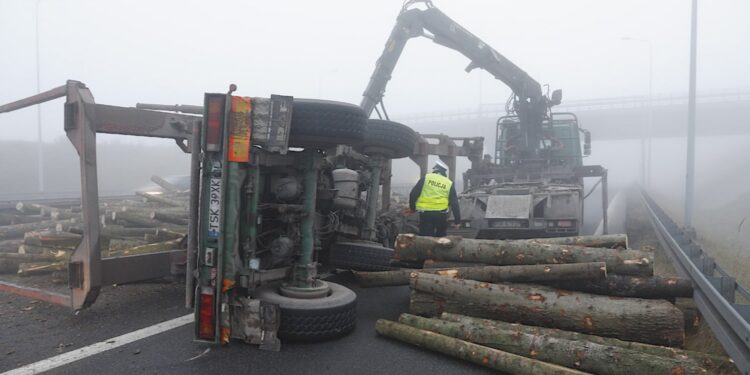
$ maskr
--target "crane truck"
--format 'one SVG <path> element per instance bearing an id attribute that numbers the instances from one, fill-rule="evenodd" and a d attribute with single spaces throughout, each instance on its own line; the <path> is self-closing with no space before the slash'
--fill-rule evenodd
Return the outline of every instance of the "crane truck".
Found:
<path id="1" fill-rule="evenodd" d="M 562 91 L 557 89 L 549 95 L 544 92 L 541 84 L 519 67 L 443 13 L 428 0 L 413 0 L 405 2 L 364 92 L 361 106 L 368 115 L 374 110 L 387 116 L 383 102 L 386 86 L 407 43 L 412 38 L 425 37 L 440 45 L 459 52 L 471 61 L 465 70 L 469 72 L 477 68 L 483 69 L 511 88 L 512 94 L 506 105 L 507 115 L 497 121 L 494 157 L 484 157 L 476 139 L 466 146 L 471 148 L 465 153 L 473 164 L 464 176 L 464 191 L 459 196 L 462 221 L 459 228 L 448 232 L 452 234 L 491 239 L 574 236 L 579 234 L 583 221 L 584 177 L 600 177 L 603 184 L 603 200 L 605 227 L 606 232 L 606 169 L 598 165 L 583 166 L 583 157 L 590 155 L 590 134 L 579 127 L 576 115 L 572 113 L 553 113 L 552 107 L 561 103 Z M 418 160 L 423 174 L 426 170 L 426 157 Z M 455 174 L 455 157 L 449 165 Z M 584 139 L 582 151 L 581 133 Z"/>

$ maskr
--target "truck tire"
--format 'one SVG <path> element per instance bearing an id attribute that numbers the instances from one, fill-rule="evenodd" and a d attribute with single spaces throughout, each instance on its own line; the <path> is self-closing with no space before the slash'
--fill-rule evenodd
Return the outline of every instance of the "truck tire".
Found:
<path id="1" fill-rule="evenodd" d="M 341 102 L 309 99 L 294 99 L 291 127 L 289 137 L 289 147 L 325 147 L 339 145 L 353 145 L 361 143 L 365 138 L 365 132 L 367 120 L 366 116 L 362 109 L 355 105 Z"/>
<path id="2" fill-rule="evenodd" d="M 363 242 L 340 242 L 336 243 L 331 247 L 329 255 L 329 263 L 339 268 L 360 271 L 384 271 L 392 269 L 390 262 L 393 255 L 393 249 L 387 248 L 378 243 L 362 241 Z"/>
<path id="3" fill-rule="evenodd" d="M 409 127 L 403 124 L 396 122 L 383 120 L 371 119 L 367 123 L 365 134 L 365 142 L 357 147 L 363 154 L 380 154 L 391 159 L 398 159 L 412 155 L 418 138 L 417 133 Z"/>
<path id="4" fill-rule="evenodd" d="M 261 300 L 279 305 L 281 312 L 281 319 L 277 337 L 282 339 L 296 341 L 317 341 L 329 339 L 345 335 L 352 331 L 356 325 L 356 312 L 357 296 L 353 291 L 339 284 L 327 282 L 331 290 L 328 296 L 321 298 L 307 299 L 289 298 L 278 293 L 280 284 L 276 283 L 263 286 L 257 289 L 256 297 Z"/>

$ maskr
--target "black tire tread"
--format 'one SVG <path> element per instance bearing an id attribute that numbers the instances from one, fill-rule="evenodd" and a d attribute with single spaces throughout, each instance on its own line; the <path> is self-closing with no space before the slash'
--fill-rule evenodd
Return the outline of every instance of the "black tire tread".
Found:
<path id="1" fill-rule="evenodd" d="M 308 99 L 295 99 L 292 114 L 292 120 L 289 138 L 289 145 L 293 147 L 324 146 L 341 144 L 348 145 L 360 144 L 365 138 L 367 120 L 363 110 L 359 107 L 351 104 L 331 101 Z"/>
<path id="2" fill-rule="evenodd" d="M 347 243 L 337 244 L 332 246 L 329 257 L 329 263 L 339 268 L 348 269 L 359 271 L 385 271 L 394 269 L 390 264 L 393 254 L 393 250 L 386 248 L 377 248 L 365 246 L 353 246 Z"/>
<path id="3" fill-rule="evenodd" d="M 300 341 L 312 341 L 330 339 L 345 335 L 353 330 L 356 325 L 356 300 L 351 303 L 341 306 L 334 307 L 329 309 L 310 310 L 282 309 L 281 314 L 282 318 L 278 334 L 280 338 L 289 340 Z"/>
<path id="4" fill-rule="evenodd" d="M 384 153 L 386 157 L 393 159 L 403 158 L 412 155 L 418 136 L 416 132 L 406 125 L 397 122 L 374 119 L 370 119 L 367 123 L 367 128 L 365 132 L 365 137 L 366 141 L 357 148 L 366 154 L 377 152 Z"/>

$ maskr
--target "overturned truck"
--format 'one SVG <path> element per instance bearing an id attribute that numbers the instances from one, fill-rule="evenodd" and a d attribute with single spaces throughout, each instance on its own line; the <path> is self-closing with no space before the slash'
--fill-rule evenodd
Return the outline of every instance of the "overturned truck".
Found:
<path id="1" fill-rule="evenodd" d="M 0 114 L 62 97 L 66 98 L 64 129 L 79 154 L 82 186 L 80 241 L 63 266 L 68 269 L 69 296 L 34 291 L 39 297 L 80 310 L 92 306 L 103 286 L 149 280 L 181 273 L 186 273 L 186 304 L 195 310 L 195 339 L 212 343 L 226 343 L 232 338 L 258 344 L 269 349 L 279 349 L 279 338 L 310 340 L 324 339 L 345 334 L 355 328 L 356 294 L 344 286 L 321 280 L 320 272 L 333 261 L 331 249 L 337 249 L 337 264 L 388 264 L 392 251 L 381 244 L 392 242 L 397 233 L 377 216 L 380 172 L 387 160 L 409 156 L 417 137 L 407 126 L 390 121 L 368 120 L 361 107 L 345 103 L 303 99 L 274 95 L 268 98 L 236 96 L 234 84 L 227 93 L 206 94 L 203 106 L 138 105 L 134 108 L 96 104 L 90 91 L 82 82 L 68 81 L 65 85 L 0 107 Z M 97 184 L 96 133 L 172 138 L 183 151 L 191 154 L 190 202 L 186 206 L 188 213 L 187 241 L 173 241 L 173 246 L 154 253 L 108 257 L 101 251 L 107 223 L 102 221 Z M 3 283 L 1 288 L 29 295 L 29 288 Z M 388 136 L 398 133 L 403 142 L 390 142 Z"/>

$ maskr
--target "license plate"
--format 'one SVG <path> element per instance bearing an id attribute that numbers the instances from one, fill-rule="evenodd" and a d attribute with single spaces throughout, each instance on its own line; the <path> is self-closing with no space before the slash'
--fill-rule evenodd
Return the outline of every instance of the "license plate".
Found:
<path id="1" fill-rule="evenodd" d="M 210 184 L 209 193 L 208 237 L 213 238 L 218 238 L 220 233 L 221 201 L 221 193 L 222 178 L 210 178 Z"/>

